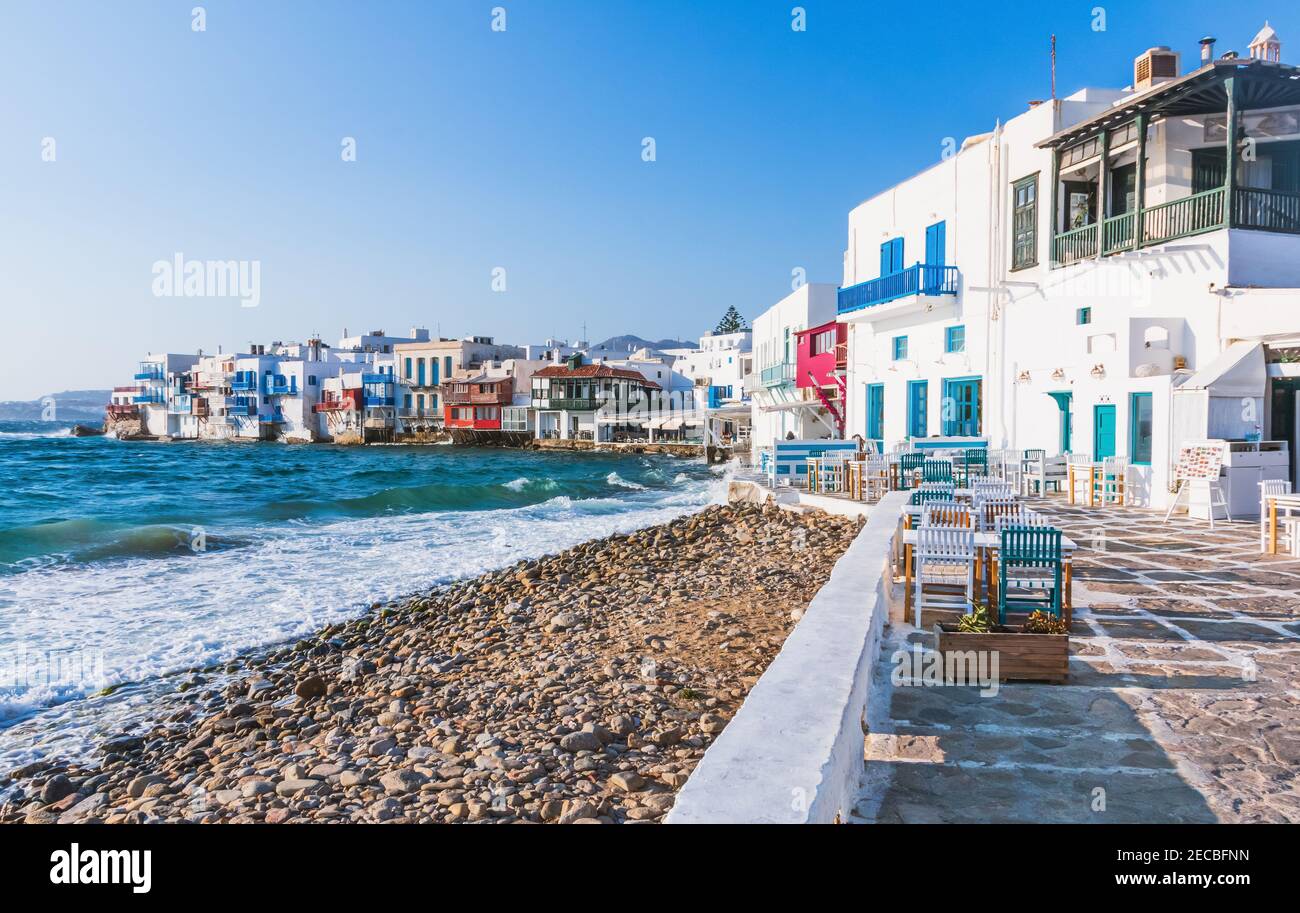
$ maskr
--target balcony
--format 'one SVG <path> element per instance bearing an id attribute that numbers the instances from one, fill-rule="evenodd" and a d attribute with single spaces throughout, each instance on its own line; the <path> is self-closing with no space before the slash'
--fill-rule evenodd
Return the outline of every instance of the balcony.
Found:
<path id="1" fill-rule="evenodd" d="M 153 404 L 162 404 L 166 402 L 164 390 L 158 389 L 140 393 L 133 397 L 133 403 L 138 404 L 146 405 Z"/>
<path id="2" fill-rule="evenodd" d="M 254 398 L 233 397 L 226 400 L 226 414 L 229 416 L 251 416 L 256 414 L 257 410 L 257 404 Z"/>
<path id="3" fill-rule="evenodd" d="M 910 296 L 926 296 L 957 295 L 960 280 L 958 267 L 918 264 L 898 272 L 841 289 L 838 293 L 838 313 L 842 315 Z"/>
<path id="4" fill-rule="evenodd" d="M 1256 188 L 1239 188 L 1234 191 L 1231 226 L 1225 219 L 1226 187 L 1217 187 L 1172 201 L 1107 218 L 1102 225 L 1102 255 L 1109 255 L 1166 243 L 1229 227 L 1242 229 L 1300 234 L 1300 193 Z M 1092 224 L 1058 235 L 1053 239 L 1052 258 L 1053 266 L 1065 266 L 1098 256 L 1097 225 Z M 1140 217 L 1141 235 L 1136 234 Z"/>
<path id="5" fill-rule="evenodd" d="M 384 396 L 366 395 L 364 399 L 365 408 L 392 408 L 395 404 L 395 398 L 392 396 Z"/>
<path id="6" fill-rule="evenodd" d="M 112 416 L 127 417 L 135 416 L 139 414 L 139 408 L 137 405 L 124 403 L 115 403 L 107 405 L 106 410 L 107 414 Z"/>
<path id="7" fill-rule="evenodd" d="M 141 365 L 138 371 L 133 375 L 133 379 L 137 380 L 158 382 L 165 380 L 165 373 L 160 365 Z"/>
<path id="8" fill-rule="evenodd" d="M 247 392 L 258 392 L 258 381 L 255 372 L 239 372 L 231 380 L 230 387 L 232 391 Z"/>
<path id="9" fill-rule="evenodd" d="M 761 372 L 761 382 L 764 387 L 773 387 L 793 382 L 795 375 L 795 364 L 791 362 L 783 362 L 763 368 Z"/>
<path id="10" fill-rule="evenodd" d="M 265 387 L 265 395 L 280 396 L 286 395 L 291 396 L 295 396 L 299 395 L 299 390 L 296 383 L 296 377 L 287 379 L 281 376 L 275 377 L 268 377 Z"/>
<path id="11" fill-rule="evenodd" d="M 567 398 L 555 397 L 553 398 L 534 398 L 533 403 L 534 408 L 553 410 L 580 411 L 594 411 L 600 407 L 601 403 L 594 398 Z"/>
<path id="12" fill-rule="evenodd" d="M 350 410 L 355 408 L 355 402 L 350 399 L 327 399 L 321 402 L 317 403 L 313 406 L 314 413 L 321 413 Z"/>
<path id="13" fill-rule="evenodd" d="M 391 385 L 395 383 L 395 375 L 384 373 L 366 373 L 362 375 L 362 381 L 363 385 Z"/>
<path id="14" fill-rule="evenodd" d="M 443 400 L 445 404 L 462 405 L 510 405 L 513 400 L 512 392 L 499 390 L 488 393 L 455 389 L 443 391 Z"/>

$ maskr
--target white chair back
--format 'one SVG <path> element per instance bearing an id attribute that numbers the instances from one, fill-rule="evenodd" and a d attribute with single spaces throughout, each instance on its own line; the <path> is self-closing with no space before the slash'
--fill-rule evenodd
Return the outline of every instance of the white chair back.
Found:
<path id="1" fill-rule="evenodd" d="M 929 501 L 922 506 L 921 521 L 921 528 L 935 527 L 975 529 L 970 505 L 953 501 Z"/>

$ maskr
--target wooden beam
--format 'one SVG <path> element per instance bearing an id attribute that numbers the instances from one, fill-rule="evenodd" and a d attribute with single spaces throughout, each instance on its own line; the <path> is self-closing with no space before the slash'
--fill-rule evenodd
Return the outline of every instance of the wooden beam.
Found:
<path id="1" fill-rule="evenodd" d="M 1147 115 L 1143 112 L 1138 112 L 1135 121 L 1137 129 L 1137 156 L 1135 186 L 1135 203 L 1134 224 L 1132 234 L 1132 249 L 1136 250 L 1142 246 L 1143 226 L 1143 213 L 1145 200 L 1146 178 L 1146 159 Z"/>
<path id="2" fill-rule="evenodd" d="M 1054 146 L 1051 151 L 1052 155 L 1051 182 L 1049 197 L 1049 217 L 1050 221 L 1049 242 L 1049 268 L 1055 267 L 1055 240 L 1059 231 L 1060 221 L 1058 214 L 1058 188 L 1060 181 L 1060 146 Z M 1013 232 L 1014 230 L 1014 205 L 1013 207 Z"/>
<path id="3" fill-rule="evenodd" d="M 1224 225 L 1232 229 L 1234 221 L 1234 197 L 1236 186 L 1237 132 L 1237 120 L 1238 116 L 1237 93 L 1238 80 L 1232 76 L 1223 80 L 1227 97 L 1226 116 L 1225 182 L 1224 207 Z"/>
<path id="4" fill-rule="evenodd" d="M 1109 188 L 1108 160 L 1110 131 L 1105 129 L 1100 135 L 1100 147 L 1098 189 L 1098 198 L 1096 208 L 1097 230 L 1096 257 L 1100 259 L 1103 255 L 1105 250 L 1105 226 Z"/>

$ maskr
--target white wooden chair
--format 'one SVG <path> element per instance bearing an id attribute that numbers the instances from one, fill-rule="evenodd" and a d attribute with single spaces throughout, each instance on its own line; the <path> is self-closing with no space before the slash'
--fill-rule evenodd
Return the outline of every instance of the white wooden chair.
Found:
<path id="1" fill-rule="evenodd" d="M 1089 488 L 1091 476 L 1089 469 L 1094 462 L 1088 454 L 1078 453 L 1070 453 L 1065 455 L 1066 463 L 1065 481 L 1067 488 L 1067 497 L 1074 499 L 1080 497 L 1086 499 L 1090 497 Z"/>
<path id="2" fill-rule="evenodd" d="M 923 524 L 917 530 L 917 542 L 914 552 L 916 570 L 914 600 L 914 625 L 921 628 L 923 608 L 939 608 L 969 612 L 973 606 L 976 553 L 973 529 L 930 525 Z"/>
<path id="3" fill-rule="evenodd" d="M 973 515 L 971 505 L 951 500 L 927 501 L 922 507 L 920 526 L 977 529 L 976 519 Z"/>
<path id="4" fill-rule="evenodd" d="M 1268 547 L 1268 505 L 1267 498 L 1272 495 L 1291 494 L 1291 482 L 1287 480 L 1264 480 L 1259 483 L 1260 491 L 1260 535 L 1261 553 L 1266 552 Z M 1289 545 L 1291 552 L 1295 554 L 1296 546 L 1293 526 L 1280 522 L 1282 529 L 1280 536 L 1279 546 L 1283 545 L 1282 538 L 1290 539 Z"/>
<path id="5" fill-rule="evenodd" d="M 865 461 L 863 486 L 866 500 L 874 503 L 889 491 L 889 462 L 887 457 L 870 457 Z"/>
<path id="6" fill-rule="evenodd" d="M 996 519 L 1001 516 L 1020 516 L 1024 511 L 1024 505 L 1011 494 L 1007 493 L 982 497 L 977 496 L 974 501 L 974 506 L 979 529 L 992 531 L 996 528 Z"/>
<path id="7" fill-rule="evenodd" d="M 1094 493 L 1098 502 L 1103 505 L 1114 502 L 1124 507 L 1128 502 L 1128 491 L 1129 461 L 1127 457 L 1111 456 L 1103 459 L 1101 471 L 1094 484 Z"/>

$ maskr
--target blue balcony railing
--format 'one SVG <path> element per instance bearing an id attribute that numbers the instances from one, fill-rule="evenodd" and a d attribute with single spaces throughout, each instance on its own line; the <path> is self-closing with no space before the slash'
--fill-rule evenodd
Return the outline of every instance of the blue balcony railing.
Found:
<path id="1" fill-rule="evenodd" d="M 933 266 L 918 263 L 904 270 L 838 290 L 838 313 L 842 314 L 867 308 L 912 295 L 936 296 L 957 294 L 959 283 L 959 272 L 956 266 Z"/>
<path id="2" fill-rule="evenodd" d="M 256 414 L 257 410 L 257 402 L 255 398 L 247 397 L 233 397 L 226 400 L 226 410 L 228 415 L 235 416 L 250 416 Z"/>
<path id="3" fill-rule="evenodd" d="M 384 373 L 367 373 L 362 375 L 362 381 L 363 385 L 392 385 L 395 381 L 395 375 Z"/>
<path id="4" fill-rule="evenodd" d="M 367 394 L 364 398 L 364 405 L 367 407 L 391 407 L 395 405 L 395 398 L 392 396 L 380 396 Z"/>
<path id="5" fill-rule="evenodd" d="M 161 404 L 166 402 L 165 392 L 160 389 L 154 390 L 144 391 L 134 396 L 132 401 L 136 404 Z"/>
<path id="6" fill-rule="evenodd" d="M 296 378 L 289 380 L 283 378 L 267 379 L 265 393 L 268 395 L 290 395 L 294 396 L 298 395 L 299 391 L 296 384 Z"/>
<path id="7" fill-rule="evenodd" d="M 164 371 L 160 365 L 140 365 L 138 370 L 134 375 L 134 380 L 161 381 L 165 379 Z"/>
<path id="8" fill-rule="evenodd" d="M 258 381 L 256 372 L 237 372 L 232 378 L 230 385 L 232 391 L 249 392 L 257 392 L 258 388 Z"/>

